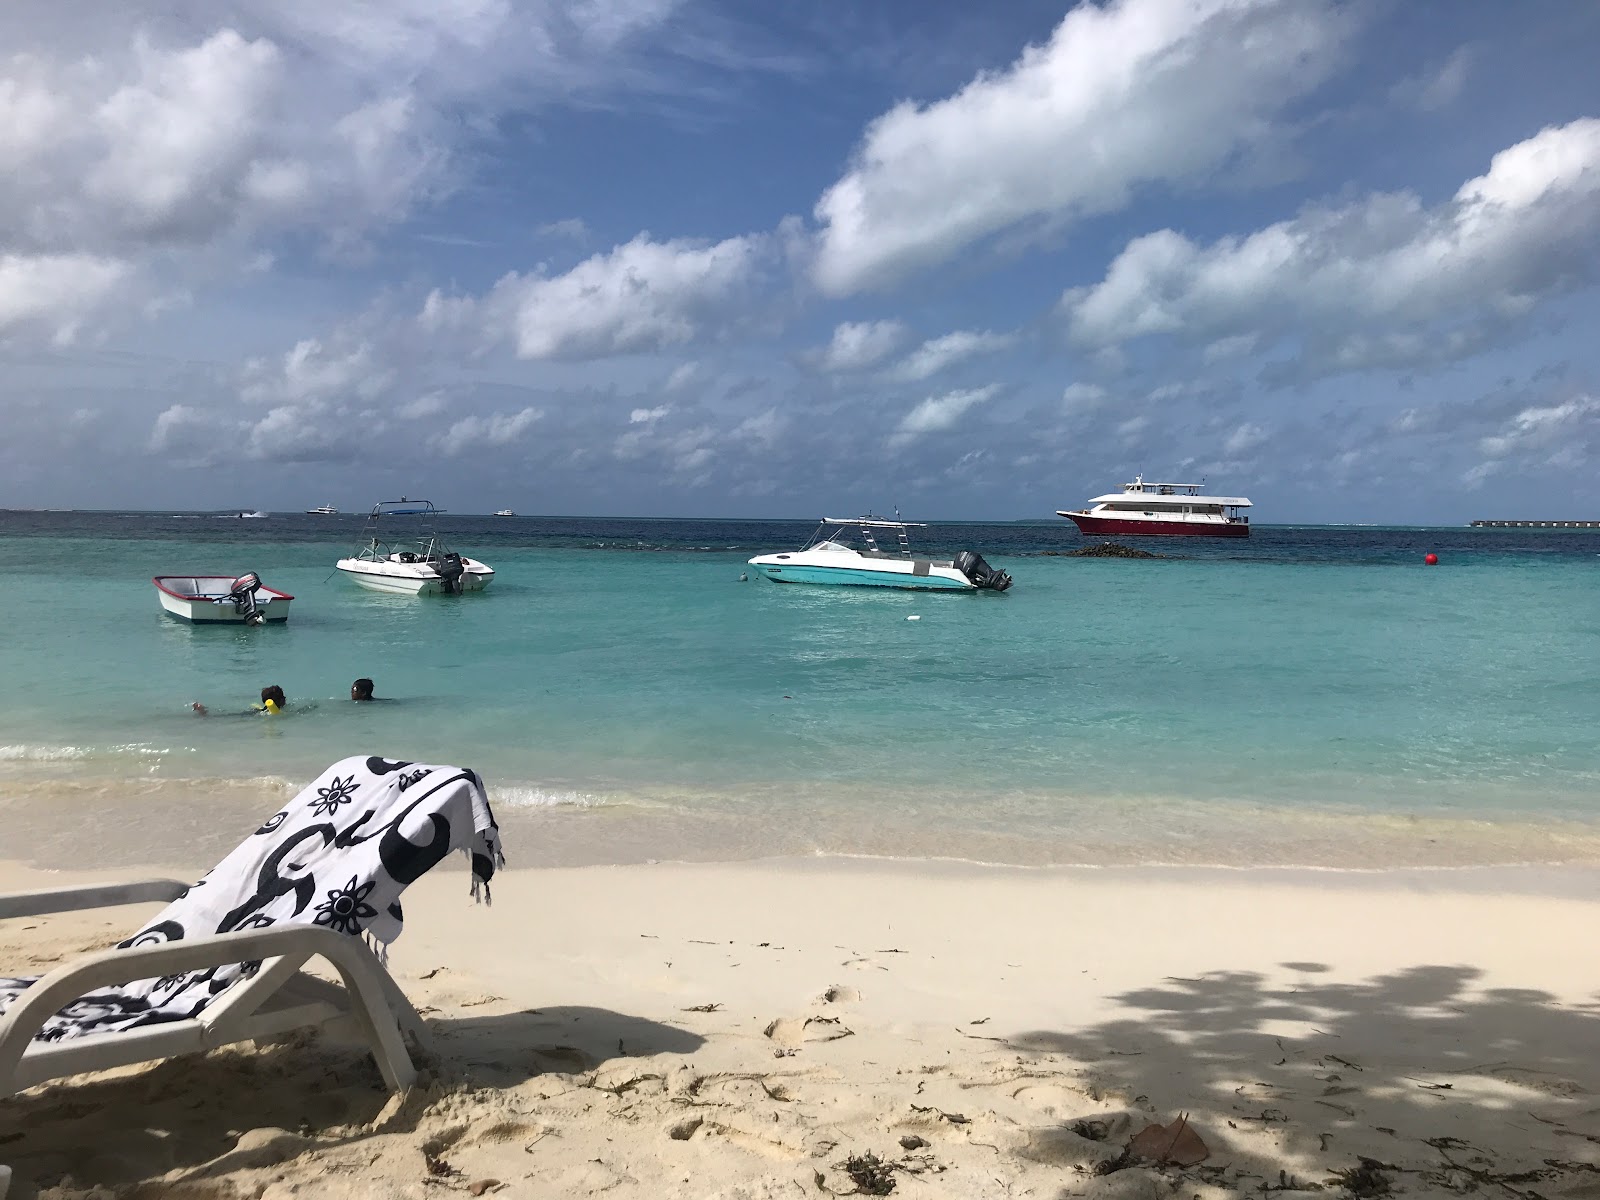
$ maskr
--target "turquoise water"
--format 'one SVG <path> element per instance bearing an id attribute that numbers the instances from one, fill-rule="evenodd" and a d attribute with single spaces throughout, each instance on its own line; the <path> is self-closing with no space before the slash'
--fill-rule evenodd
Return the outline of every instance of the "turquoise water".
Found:
<path id="1" fill-rule="evenodd" d="M 803 541 L 803 524 L 454 519 L 453 543 L 498 570 L 485 594 L 418 598 L 372 594 L 329 574 L 360 522 L 290 517 L 248 522 L 101 514 L 0 515 L 0 779 L 15 793 L 86 779 L 141 779 L 197 788 L 215 779 L 303 780 L 346 753 L 471 764 L 489 777 L 502 810 L 564 812 L 552 837 L 617 843 L 619 856 L 724 856 L 806 848 L 1064 861 L 1151 857 L 1363 859 L 1380 828 L 1477 828 L 1480 857 L 1518 857 L 1523 843 L 1500 826 L 1556 823 L 1580 842 L 1600 819 L 1600 620 L 1595 589 L 1600 536 L 1489 531 L 1259 530 L 1246 546 L 1144 545 L 1188 557 L 1144 562 L 1040 556 L 1084 543 L 1062 525 L 938 527 L 927 534 L 944 551 L 972 545 L 1017 579 L 1010 594 L 947 595 L 738 582 L 746 557 Z M 265 628 L 191 627 L 159 612 L 150 575 L 251 571 L 297 597 L 289 623 Z M 240 716 L 264 684 L 281 684 L 292 702 L 283 717 Z M 388 704 L 348 702 L 351 679 L 367 675 Z M 1442 552 L 1439 568 L 1421 565 L 1424 548 Z M 215 714 L 200 720 L 187 707 L 198 698 Z"/>

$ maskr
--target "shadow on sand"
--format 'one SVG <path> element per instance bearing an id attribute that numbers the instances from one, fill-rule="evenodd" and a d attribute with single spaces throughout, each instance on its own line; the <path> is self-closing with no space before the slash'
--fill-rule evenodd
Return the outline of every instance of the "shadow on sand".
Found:
<path id="1" fill-rule="evenodd" d="M 412 1130 L 429 1102 L 457 1087 L 507 1087 L 548 1072 L 581 1076 L 616 1058 L 691 1054 L 704 1039 L 679 1028 L 604 1009 L 554 1006 L 536 1011 L 429 1019 L 438 1057 L 418 1054 L 423 1081 L 407 1104 L 394 1104 L 365 1048 L 330 1044 L 311 1034 L 293 1035 L 266 1048 L 232 1047 L 200 1057 L 183 1057 L 86 1081 L 57 1081 L 0 1104 L 0 1158 L 17 1173 L 9 1200 L 31 1200 L 36 1189 L 57 1185 L 68 1175 L 80 1186 L 97 1184 L 116 1189 L 185 1168 L 196 1185 L 240 1168 L 265 1165 L 311 1149 L 356 1144 L 380 1131 L 386 1134 Z M 136 1197 L 165 1195 L 169 1185 L 153 1183 L 126 1193 Z"/>
<path id="2" fill-rule="evenodd" d="M 1540 990 L 1475 988 L 1480 972 L 1461 966 L 1420 966 L 1354 984 L 1329 981 L 1321 963 L 1286 963 L 1300 978 L 1290 986 L 1271 986 L 1256 973 L 1216 972 L 1197 978 L 1174 978 L 1115 998 L 1138 1014 L 1076 1032 L 1029 1031 L 1006 1039 L 1007 1045 L 1041 1063 L 1061 1056 L 1086 1065 L 1091 1091 L 1125 1103 L 1162 1123 L 1184 1110 L 1213 1151 L 1208 1162 L 1187 1172 L 1189 1180 L 1256 1192 L 1335 1186 L 1357 1195 L 1436 1191 L 1504 1197 L 1600 1197 L 1600 1003 L 1565 1006 Z M 1299 1177 L 1284 1164 L 1301 1164 Z"/>

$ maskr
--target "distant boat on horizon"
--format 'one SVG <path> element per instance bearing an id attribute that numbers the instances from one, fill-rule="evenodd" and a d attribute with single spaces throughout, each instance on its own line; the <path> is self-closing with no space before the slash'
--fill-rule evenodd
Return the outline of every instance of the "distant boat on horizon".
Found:
<path id="1" fill-rule="evenodd" d="M 512 509 L 503 509 L 501 510 L 497 510 L 493 515 L 497 517 L 513 517 L 517 515 Z"/>
<path id="2" fill-rule="evenodd" d="M 338 515 L 339 510 L 330 504 L 322 505 L 305 511 L 307 515 Z"/>

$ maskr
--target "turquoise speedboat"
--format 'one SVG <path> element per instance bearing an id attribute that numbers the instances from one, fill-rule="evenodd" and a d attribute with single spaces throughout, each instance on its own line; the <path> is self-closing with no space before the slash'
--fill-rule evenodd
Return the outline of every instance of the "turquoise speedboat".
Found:
<path id="1" fill-rule="evenodd" d="M 773 582 L 888 587 L 922 590 L 974 591 L 981 590 L 1005 591 L 1013 584 L 1010 574 L 993 568 L 975 551 L 964 551 L 951 560 L 936 560 L 914 556 L 906 530 L 922 524 L 865 517 L 849 519 L 824 518 L 813 536 L 802 550 L 756 556 L 748 563 Z M 861 549 L 850 543 L 852 533 L 861 542 Z M 878 544 L 880 537 L 894 548 L 882 549 Z"/>

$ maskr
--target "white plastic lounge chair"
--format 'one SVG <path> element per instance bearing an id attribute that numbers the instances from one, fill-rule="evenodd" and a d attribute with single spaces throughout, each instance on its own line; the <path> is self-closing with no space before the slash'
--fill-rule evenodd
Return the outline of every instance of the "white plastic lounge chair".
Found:
<path id="1" fill-rule="evenodd" d="M 362 940 L 319 926 L 285 925 L 95 953 L 59 967 L 36 982 L 0 1018 L 0 1100 L 47 1080 L 272 1037 L 298 1028 L 321 1027 L 335 1033 L 352 1033 L 367 1042 L 389 1089 L 401 1092 L 415 1082 L 416 1072 L 403 1037 L 408 1032 L 425 1048 L 429 1043 L 423 1020 Z M 261 959 L 260 971 L 236 983 L 195 1018 L 50 1042 L 34 1040 L 48 1019 L 71 1002 L 94 991 L 134 981 Z M 171 879 L 0 896 L 0 919 L 173 899 L 187 886 Z M 344 989 L 300 971 L 305 964 L 320 956 L 339 973 Z"/>
<path id="2" fill-rule="evenodd" d="M 434 1045 L 420 1015 L 362 940 L 318 926 L 286 925 L 92 954 L 59 967 L 39 980 L 0 1017 L 0 1101 L 44 1081 L 277 1036 L 292 1030 L 310 1028 L 367 1042 L 388 1088 L 399 1093 L 413 1085 L 417 1074 L 405 1040 L 407 1034 L 426 1052 Z M 94 1034 L 55 1043 L 34 1040 L 48 1019 L 72 1001 L 95 990 L 142 979 L 262 959 L 258 973 L 233 985 L 195 1018 L 131 1030 Z M 128 904 L 173 901 L 187 886 L 171 879 L 0 895 L 0 920 Z M 300 969 L 318 956 L 339 972 L 343 989 Z M 0 1163 L 0 1200 L 5 1200 L 11 1178 L 11 1169 Z"/>
<path id="3" fill-rule="evenodd" d="M 167 901 L 167 908 L 117 947 L 87 956 L 36 979 L 0 979 L 0 1100 L 47 1080 L 267 1038 L 308 1027 L 357 1036 L 369 1046 L 389 1089 L 403 1092 L 417 1079 L 404 1035 L 431 1048 L 422 1020 L 364 939 L 386 947 L 402 930 L 401 891 L 454 850 L 471 859 L 473 896 L 488 899 L 488 882 L 504 858 L 481 778 L 460 768 L 356 757 L 334 764 L 197 883 L 157 880 L 121 885 L 101 885 L 0 896 L 0 919 L 127 904 Z M 312 958 L 324 959 L 344 983 L 342 988 L 301 970 Z M 11 1172 L 0 1166 L 0 1200 L 4 1199 Z"/>

